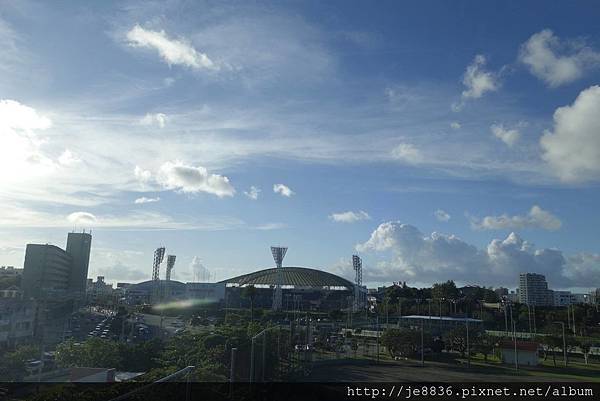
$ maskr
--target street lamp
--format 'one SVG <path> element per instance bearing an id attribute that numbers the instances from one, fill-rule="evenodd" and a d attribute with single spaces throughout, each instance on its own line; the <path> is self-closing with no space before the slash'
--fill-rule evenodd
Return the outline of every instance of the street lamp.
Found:
<path id="1" fill-rule="evenodd" d="M 567 365 L 567 356 L 566 343 L 565 330 L 565 326 L 564 322 L 559 321 L 555 321 L 554 324 L 560 324 L 562 328 L 563 346 L 563 354 L 565 368 Z"/>

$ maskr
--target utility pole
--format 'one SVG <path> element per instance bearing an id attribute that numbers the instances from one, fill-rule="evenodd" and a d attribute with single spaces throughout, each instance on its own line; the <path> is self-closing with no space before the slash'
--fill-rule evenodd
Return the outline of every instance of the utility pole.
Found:
<path id="1" fill-rule="evenodd" d="M 574 305 L 570 305 L 572 306 L 572 314 L 571 312 L 572 319 L 572 323 L 573 335 L 576 335 L 576 331 L 575 314 L 575 307 Z"/>
<path id="2" fill-rule="evenodd" d="M 254 382 L 254 369 L 255 367 L 254 358 L 255 338 L 256 336 L 252 338 L 251 342 L 251 346 L 250 365 L 250 374 L 249 381 L 250 383 Z"/>
<path id="3" fill-rule="evenodd" d="M 377 314 L 376 319 L 376 342 L 377 360 L 377 364 L 379 364 L 379 358 L 380 360 L 379 351 L 379 337 L 380 339 L 379 332 L 379 317 Z"/>
<path id="4" fill-rule="evenodd" d="M 235 357 L 237 350 L 237 348 L 231 348 L 230 370 L 230 399 L 232 398 L 233 390 L 233 384 L 235 380 Z"/>

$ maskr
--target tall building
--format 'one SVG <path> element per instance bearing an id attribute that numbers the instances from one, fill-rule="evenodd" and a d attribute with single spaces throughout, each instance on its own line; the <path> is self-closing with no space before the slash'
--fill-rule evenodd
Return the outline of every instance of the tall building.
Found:
<path id="1" fill-rule="evenodd" d="M 54 245 L 44 244 L 28 244 L 26 248 L 22 285 L 26 298 L 46 299 L 56 295 L 69 295 L 80 299 L 85 295 L 91 245 L 91 235 L 87 233 L 68 233 L 66 251 Z"/>
<path id="2" fill-rule="evenodd" d="M 88 274 L 89 261 L 91 246 L 91 242 L 92 238 L 90 233 L 68 233 L 66 251 L 72 258 L 72 264 L 69 282 L 69 290 L 76 293 L 85 294 Z"/>
<path id="3" fill-rule="evenodd" d="M 66 292 L 69 288 L 69 282 L 71 274 L 72 258 L 66 251 L 56 246 L 47 244 L 27 244 L 26 249 L 22 282 L 22 287 L 26 298 L 45 298 L 53 294 Z"/>
<path id="4" fill-rule="evenodd" d="M 551 293 L 549 291 L 545 276 L 540 274 L 532 273 L 521 273 L 519 280 L 519 302 L 527 305 L 544 306 L 552 305 L 554 300 L 550 298 Z"/>

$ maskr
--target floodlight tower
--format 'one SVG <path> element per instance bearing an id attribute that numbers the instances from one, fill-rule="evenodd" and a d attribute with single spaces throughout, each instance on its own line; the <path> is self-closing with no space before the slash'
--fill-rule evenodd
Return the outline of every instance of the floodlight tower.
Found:
<path id="1" fill-rule="evenodd" d="M 175 263 L 176 256 L 174 255 L 167 255 L 166 281 L 163 290 L 163 299 L 169 298 L 171 294 L 171 272 L 174 267 Z"/>
<path id="2" fill-rule="evenodd" d="M 362 285 L 362 262 L 361 258 L 357 255 L 353 255 L 352 258 L 353 268 L 355 272 L 355 280 L 354 303 L 354 310 L 357 311 L 360 309 L 362 303 L 360 297 L 361 299 L 361 293 L 360 293 Z"/>
<path id="3" fill-rule="evenodd" d="M 282 306 L 282 292 L 281 285 L 283 280 L 282 263 L 288 248 L 286 247 L 275 247 L 271 246 L 271 252 L 275 261 L 277 270 L 276 275 L 276 285 L 274 294 L 273 301 L 272 309 L 275 311 L 280 310 Z"/>
<path id="4" fill-rule="evenodd" d="M 152 278 L 153 281 L 158 281 L 159 279 L 159 275 L 160 265 L 162 262 L 164 258 L 165 252 L 165 247 L 160 247 L 155 250 L 154 255 L 153 271 Z"/>
<path id="5" fill-rule="evenodd" d="M 166 281 L 170 281 L 171 279 L 171 272 L 174 267 L 176 258 L 176 255 L 167 255 L 167 264 L 166 277 Z"/>
<path id="6" fill-rule="evenodd" d="M 165 247 L 160 247 L 155 250 L 154 255 L 153 271 L 152 278 L 154 286 L 154 296 L 158 298 L 160 295 L 160 280 L 159 275 L 160 265 L 164 259 L 165 251 Z"/>

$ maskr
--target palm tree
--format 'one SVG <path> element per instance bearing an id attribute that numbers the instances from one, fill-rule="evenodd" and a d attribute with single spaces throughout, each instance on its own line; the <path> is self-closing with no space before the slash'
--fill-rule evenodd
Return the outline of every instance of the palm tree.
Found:
<path id="1" fill-rule="evenodd" d="M 254 300 L 256 296 L 257 292 L 256 288 L 252 285 L 247 285 L 249 286 L 244 287 L 242 291 L 242 297 L 249 299 L 250 303 L 250 307 L 251 323 L 253 320 L 253 316 Z"/>

